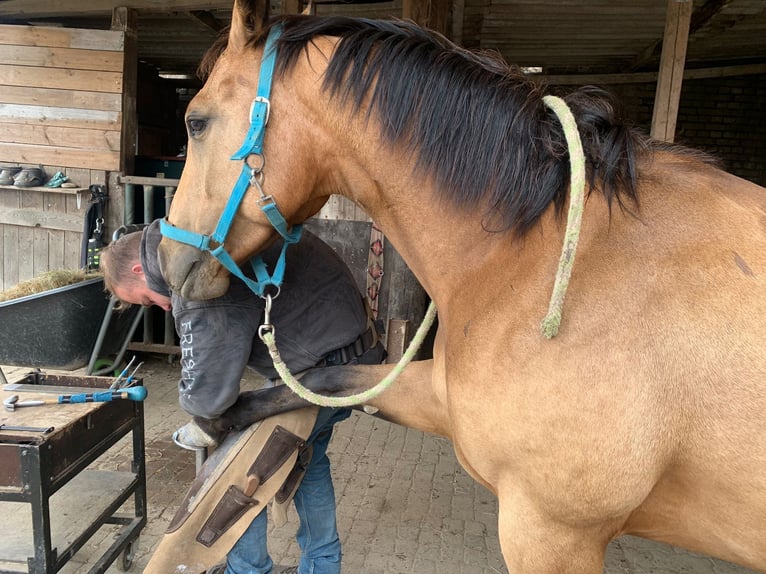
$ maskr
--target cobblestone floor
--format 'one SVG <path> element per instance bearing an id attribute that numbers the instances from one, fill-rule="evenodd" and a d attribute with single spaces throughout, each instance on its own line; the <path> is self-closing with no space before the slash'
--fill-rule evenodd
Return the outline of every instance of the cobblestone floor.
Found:
<path id="1" fill-rule="evenodd" d="M 456 460 L 447 440 L 377 420 L 355 412 L 351 418 L 338 425 L 328 452 L 333 466 L 339 528 L 344 550 L 343 574 L 497 574 L 506 572 L 497 540 L 497 505 L 494 497 L 469 477 Z M 188 419 L 178 408 L 175 385 L 179 369 L 164 357 L 147 357 L 141 373 L 150 394 L 146 402 L 146 457 L 148 492 L 148 523 L 142 533 L 131 572 L 141 572 L 194 476 L 194 454 L 174 446 L 169 435 Z M 605 574 L 745 574 L 751 571 L 720 561 L 633 537 L 624 537 L 609 544 Z M 294 538 L 297 519 L 292 509 L 287 526 L 277 529 L 270 525 L 269 546 L 276 564 L 297 564 L 299 553 Z M 84 574 L 114 539 L 113 532 L 99 532 L 61 571 L 70 574 Z M 97 461 L 101 466 L 127 468 L 131 446 L 126 442 Z M 110 566 L 109 573 L 123 572 L 118 564 Z"/>

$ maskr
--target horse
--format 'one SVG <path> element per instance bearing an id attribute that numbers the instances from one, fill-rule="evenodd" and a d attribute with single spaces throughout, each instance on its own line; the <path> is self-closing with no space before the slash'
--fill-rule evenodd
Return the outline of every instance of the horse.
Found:
<path id="1" fill-rule="evenodd" d="M 575 119 L 583 149 L 586 187 L 576 250 L 562 256 L 575 167 L 559 115 L 545 103 L 546 90 L 497 57 L 460 48 L 443 37 L 406 21 L 375 21 L 338 17 L 287 16 L 265 23 L 252 19 L 248 6 L 236 1 L 226 46 L 186 113 L 189 155 L 165 225 L 205 239 L 193 246 L 168 233 L 159 246 L 162 269 L 172 289 L 193 300 L 223 295 L 232 274 L 210 251 L 223 251 L 239 265 L 316 213 L 333 193 L 348 197 L 365 209 L 406 261 L 439 311 L 432 360 L 408 366 L 411 404 L 426 397 L 427 410 L 385 399 L 398 384 L 378 397 L 395 420 L 449 436 L 461 466 L 498 497 L 500 544 L 509 573 L 601 573 L 607 542 L 623 534 L 641 535 L 766 572 L 766 189 L 727 173 L 700 152 L 652 140 L 622 119 L 615 101 L 596 88 L 583 87 L 561 96 Z M 562 259 L 572 263 L 558 333 L 543 337 L 540 329 Z M 309 383 L 338 390 L 380 374 L 381 366 L 321 369 Z M 233 209 L 226 199 L 241 180 L 246 190 Z M 261 207 L 272 204 L 282 219 L 276 225 Z M 274 69 L 268 95 L 261 65 Z M 214 234 L 228 212 L 225 239 Z M 256 119 L 267 129 L 253 134 Z"/>

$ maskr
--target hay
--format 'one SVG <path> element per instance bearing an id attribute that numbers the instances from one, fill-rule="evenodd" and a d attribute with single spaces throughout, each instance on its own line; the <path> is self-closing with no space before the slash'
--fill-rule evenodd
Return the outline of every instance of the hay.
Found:
<path id="1" fill-rule="evenodd" d="M 100 277 L 99 273 L 91 273 L 81 270 L 53 270 L 40 275 L 33 279 L 21 282 L 9 289 L 0 293 L 0 302 L 7 301 L 14 299 L 31 295 L 77 283 L 83 281 Z"/>

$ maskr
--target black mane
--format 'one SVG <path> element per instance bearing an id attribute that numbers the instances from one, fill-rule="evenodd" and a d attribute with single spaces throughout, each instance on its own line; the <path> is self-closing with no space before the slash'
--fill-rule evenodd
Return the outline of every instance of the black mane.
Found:
<path id="1" fill-rule="evenodd" d="M 333 36 L 341 38 L 324 76 L 324 88 L 333 96 L 358 107 L 368 93 L 372 95 L 370 113 L 379 123 L 382 137 L 391 144 L 404 145 L 416 162 L 414 167 L 435 175 L 438 188 L 459 206 L 488 205 L 485 226 L 495 231 L 512 229 L 520 236 L 530 229 L 553 201 L 559 213 L 565 204 L 569 173 L 568 152 L 560 123 L 543 102 L 544 91 L 515 68 L 490 55 L 461 49 L 441 36 L 405 21 L 291 16 L 280 19 L 285 29 L 279 41 L 276 73 L 282 75 L 289 71 L 308 43 L 317 36 Z M 611 97 L 599 88 L 585 87 L 564 96 L 577 121 L 585 151 L 590 190 L 597 186 L 611 205 L 614 200 L 621 206 L 636 204 L 636 161 L 638 155 L 651 146 L 648 138 L 624 124 Z M 266 31 L 255 41 L 264 39 Z"/>

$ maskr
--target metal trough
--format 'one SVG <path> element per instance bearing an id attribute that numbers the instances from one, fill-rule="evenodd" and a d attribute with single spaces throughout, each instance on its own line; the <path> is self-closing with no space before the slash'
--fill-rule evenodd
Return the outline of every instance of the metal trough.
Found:
<path id="1" fill-rule="evenodd" d="M 87 365 L 99 337 L 99 332 L 111 299 L 104 290 L 102 278 L 95 278 L 67 286 L 23 297 L 0 303 L 0 365 L 28 366 L 67 370 L 82 368 Z M 134 313 L 116 313 L 109 324 L 98 352 L 101 357 L 117 352 L 128 335 Z"/>

